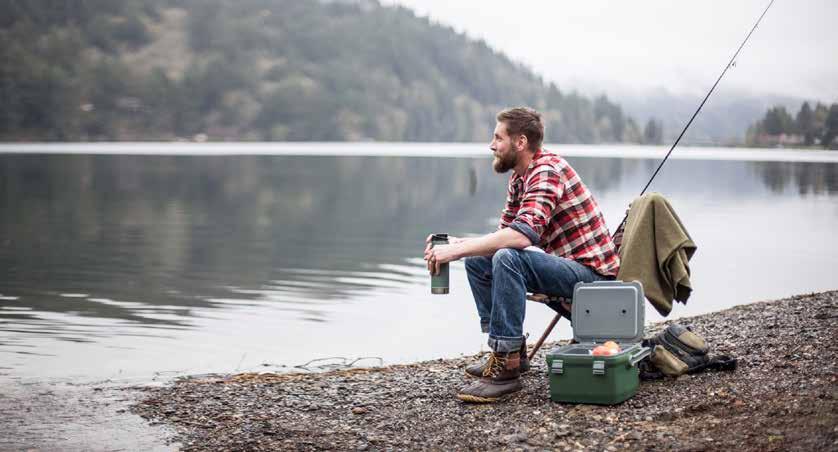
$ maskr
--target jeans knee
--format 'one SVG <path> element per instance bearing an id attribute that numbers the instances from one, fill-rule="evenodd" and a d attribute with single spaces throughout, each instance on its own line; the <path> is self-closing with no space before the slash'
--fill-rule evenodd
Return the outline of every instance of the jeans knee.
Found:
<path id="1" fill-rule="evenodd" d="M 467 273 L 472 274 L 476 274 L 485 273 L 487 269 L 486 268 L 489 263 L 486 257 L 480 256 L 469 256 L 464 259 L 464 263 Z"/>
<path id="2" fill-rule="evenodd" d="M 502 248 L 497 250 L 492 258 L 493 268 L 498 268 L 501 266 L 506 266 L 513 265 L 517 261 L 518 257 L 519 250 L 514 249 L 510 248 Z"/>

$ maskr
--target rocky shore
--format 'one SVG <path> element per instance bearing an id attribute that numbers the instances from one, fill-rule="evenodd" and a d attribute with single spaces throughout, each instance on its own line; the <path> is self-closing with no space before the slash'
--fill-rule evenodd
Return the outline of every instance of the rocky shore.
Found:
<path id="1" fill-rule="evenodd" d="M 544 354 L 552 346 L 548 343 L 535 358 L 534 368 L 523 377 L 525 389 L 496 405 L 469 405 L 455 400 L 456 391 L 468 381 L 462 369 L 476 357 L 376 368 L 300 374 L 240 374 L 223 377 L 183 379 L 168 387 L 145 389 L 145 397 L 131 409 L 150 421 L 173 426 L 183 450 L 579 450 L 838 450 L 838 290 L 740 306 L 723 311 L 679 320 L 706 338 L 715 352 L 739 357 L 739 368 L 732 372 L 709 372 L 673 379 L 641 383 L 637 396 L 615 407 L 551 403 Z M 667 322 L 647 326 L 648 335 L 663 328 Z"/>

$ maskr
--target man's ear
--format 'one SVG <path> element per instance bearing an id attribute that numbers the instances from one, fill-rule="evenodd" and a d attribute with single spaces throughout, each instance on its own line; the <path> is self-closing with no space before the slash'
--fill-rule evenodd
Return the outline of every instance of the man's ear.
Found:
<path id="1" fill-rule="evenodd" d="M 527 150 L 528 148 L 528 140 L 525 134 L 524 135 L 523 133 L 518 135 L 516 141 L 517 149 L 520 150 Z"/>

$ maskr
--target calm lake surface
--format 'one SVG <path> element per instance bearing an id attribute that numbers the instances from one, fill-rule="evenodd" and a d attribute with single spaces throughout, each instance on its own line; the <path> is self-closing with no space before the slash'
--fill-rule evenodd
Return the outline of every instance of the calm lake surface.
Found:
<path id="1" fill-rule="evenodd" d="M 504 199 L 506 175 L 493 174 L 486 144 L 380 144 L 214 145 L 1 145 L 0 155 L 0 376 L 16 379 L 121 380 L 216 372 L 286 370 L 318 358 L 343 357 L 367 365 L 404 362 L 473 353 L 486 348 L 461 262 L 451 265 L 451 295 L 433 295 L 421 255 L 427 233 L 478 234 L 494 230 Z M 679 148 L 650 187 L 668 197 L 699 247 L 691 263 L 694 292 L 687 305 L 676 305 L 671 317 L 693 315 L 756 301 L 838 288 L 838 155 L 822 152 Z M 619 146 L 553 146 L 569 160 L 598 199 L 612 231 L 667 149 Z M 554 314 L 544 306 L 529 304 L 525 328 L 535 340 Z M 569 323 L 562 321 L 551 339 L 570 337 Z M 647 309 L 647 322 L 661 319 L 652 309 Z"/>

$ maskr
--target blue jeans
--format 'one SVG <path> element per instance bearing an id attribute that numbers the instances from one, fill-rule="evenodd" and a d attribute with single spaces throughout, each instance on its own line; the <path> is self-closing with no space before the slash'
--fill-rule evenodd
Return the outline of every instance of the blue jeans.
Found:
<path id="1" fill-rule="evenodd" d="M 482 331 L 490 333 L 488 344 L 494 352 L 505 353 L 519 350 L 523 341 L 523 323 L 525 314 L 526 294 L 528 292 L 571 298 L 576 282 L 591 282 L 608 279 L 589 268 L 575 261 L 536 250 L 522 250 L 506 248 L 498 250 L 492 257 L 471 257 L 464 259 L 469 282 L 477 307 Z"/>

